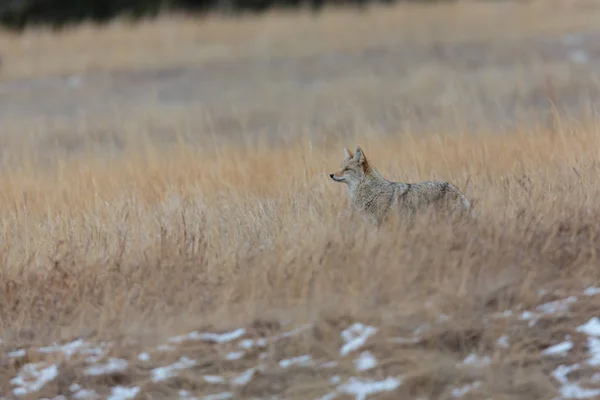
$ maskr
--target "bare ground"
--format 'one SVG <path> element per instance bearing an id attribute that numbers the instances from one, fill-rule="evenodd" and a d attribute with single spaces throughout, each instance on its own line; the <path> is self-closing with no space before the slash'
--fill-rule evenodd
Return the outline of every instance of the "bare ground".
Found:
<path id="1" fill-rule="evenodd" d="M 263 398 L 324 399 L 340 398 L 501 399 L 600 398 L 600 345 L 598 243 L 600 131 L 595 110 L 600 55 L 595 2 L 545 8 L 538 2 L 375 9 L 364 15 L 335 9 L 315 18 L 282 14 L 236 20 L 166 17 L 134 26 L 119 22 L 104 28 L 85 26 L 58 33 L 31 31 L 19 37 L 3 34 L 0 103 L 2 162 L 0 174 L 0 392 L 6 398 Z M 474 221 L 448 221 L 426 214 L 411 227 L 390 224 L 375 232 L 348 215 L 346 190 L 326 176 L 342 162 L 342 147 L 358 144 L 386 177 L 403 181 L 442 179 L 454 182 L 474 201 L 478 216 Z"/>

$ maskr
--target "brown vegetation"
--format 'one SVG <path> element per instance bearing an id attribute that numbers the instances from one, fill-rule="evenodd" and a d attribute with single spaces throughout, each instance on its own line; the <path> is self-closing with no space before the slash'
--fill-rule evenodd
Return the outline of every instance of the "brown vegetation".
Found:
<path id="1" fill-rule="evenodd" d="M 41 362 L 59 367 L 56 376 L 30 398 L 74 395 L 74 383 L 105 396 L 117 386 L 139 387 L 138 398 L 170 398 L 230 391 L 233 398 L 320 398 L 354 375 L 382 381 L 389 377 L 402 377 L 402 383 L 380 394 L 380 398 L 451 398 L 470 383 L 464 398 L 550 399 L 564 384 L 551 375 L 558 365 L 582 363 L 568 378 L 594 388 L 593 365 L 584 364 L 591 349 L 590 338 L 575 329 L 594 316 L 596 294 L 581 291 L 598 283 L 600 167 L 598 125 L 591 119 L 576 124 L 549 107 L 551 119 L 508 131 L 466 132 L 455 134 L 377 132 L 293 134 L 277 142 L 257 134 L 246 141 L 209 132 L 190 137 L 187 124 L 165 111 L 166 117 L 117 116 L 125 128 L 86 120 L 75 126 L 53 125 L 37 130 L 24 119 L 21 133 L 17 119 L 7 128 L 0 181 L 0 352 L 0 389 L 10 398 L 24 364 Z M 399 181 L 449 180 L 473 199 L 478 216 L 475 221 L 438 221 L 434 215 L 423 216 L 410 228 L 392 223 L 377 231 L 348 216 L 345 190 L 327 177 L 341 164 L 344 148 L 360 144 L 385 177 Z M 62 343 L 79 338 L 99 347 L 102 340 L 112 346 L 99 360 L 38 350 L 54 341 Z M 339 354 L 345 339 L 339 333 L 358 322 L 378 328 L 355 353 Z M 244 335 L 222 344 L 209 340 L 170 341 L 173 348 L 160 348 L 170 337 L 189 333 L 233 331 L 245 327 Z M 153 369 L 179 361 L 195 360 L 169 379 L 152 381 Z M 84 369 L 112 358 L 129 361 L 127 368 L 94 375 Z M 328 368 L 305 365 L 283 368 L 279 361 L 309 354 L 315 363 L 337 362 Z M 375 368 L 355 371 L 355 356 L 368 349 L 377 361 Z M 568 339 L 573 349 L 559 358 L 541 355 L 541 351 Z M 205 375 L 232 379 L 260 364 L 247 384 L 235 385 Z M 245 38 L 246 21 L 237 30 L 209 19 L 207 26 Z M 473 353 L 490 358 L 485 368 L 462 362 Z M 272 337 L 265 346 L 244 346 L 239 340 Z M 537 306 L 572 295 L 579 297 L 565 306 Z M 101 37 L 128 35 L 121 26 L 97 33 Z M 274 17 L 272 26 L 285 26 L 293 17 Z M 17 76 L 19 67 L 9 67 L 10 51 L 7 55 L 8 75 Z M 86 37 L 64 32 L 66 43 Z M 61 35 L 38 39 L 62 42 Z M 294 335 L 272 338 L 300 327 Z M 24 356 L 7 353 L 24 349 Z M 179 32 L 187 38 L 185 23 Z"/>

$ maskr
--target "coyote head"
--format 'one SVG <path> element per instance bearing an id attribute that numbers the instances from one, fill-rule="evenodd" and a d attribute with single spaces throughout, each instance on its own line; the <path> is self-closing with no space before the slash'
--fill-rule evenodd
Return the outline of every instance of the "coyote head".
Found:
<path id="1" fill-rule="evenodd" d="M 358 182 L 364 178 L 369 168 L 367 160 L 361 148 L 357 147 L 354 155 L 346 148 L 344 148 L 345 158 L 341 165 L 340 169 L 334 173 L 330 174 L 330 177 L 337 182 L 342 182 L 350 185 Z"/>

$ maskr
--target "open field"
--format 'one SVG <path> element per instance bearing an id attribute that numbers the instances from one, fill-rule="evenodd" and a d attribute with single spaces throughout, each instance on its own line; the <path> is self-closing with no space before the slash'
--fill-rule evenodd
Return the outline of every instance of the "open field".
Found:
<path id="1" fill-rule="evenodd" d="M 57 33 L 30 31 L 21 36 L 0 34 L 0 266 L 0 398 L 225 399 L 369 399 L 543 399 L 600 398 L 600 267 L 599 262 L 600 130 L 595 103 L 600 99 L 600 7 L 594 2 L 544 8 L 536 2 L 371 9 L 367 14 L 331 9 L 315 19 L 278 13 L 235 21 L 213 18 L 198 20 L 175 16 L 133 26 L 119 22 L 103 28 L 85 26 Z M 327 177 L 341 164 L 344 148 L 359 144 L 384 176 L 398 181 L 450 180 L 473 199 L 479 216 L 473 221 L 443 221 L 424 215 L 411 228 L 392 224 L 375 231 L 348 214 L 347 190 Z"/>

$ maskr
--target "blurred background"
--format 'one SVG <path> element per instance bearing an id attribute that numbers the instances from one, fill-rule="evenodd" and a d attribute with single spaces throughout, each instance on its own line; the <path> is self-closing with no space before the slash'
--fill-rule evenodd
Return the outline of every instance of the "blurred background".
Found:
<path id="1" fill-rule="evenodd" d="M 271 398 L 282 395 L 297 399 L 333 398 L 362 378 L 376 379 L 386 398 L 498 398 L 527 399 L 590 398 L 599 396 L 597 328 L 589 336 L 580 330 L 584 323 L 597 327 L 600 184 L 598 104 L 600 97 L 600 0 L 469 1 L 207 0 L 0 0 L 0 356 L 0 388 L 40 397 L 115 398 Z M 476 206 L 477 221 L 447 224 L 427 219 L 408 229 L 392 226 L 371 234 L 361 221 L 348 218 L 348 193 L 327 176 L 342 163 L 343 147 L 361 146 L 386 178 L 399 181 L 448 180 L 464 191 Z M 340 353 L 340 345 L 354 335 L 348 328 L 376 332 L 365 344 L 368 368 L 361 367 L 360 357 Z M 29 389 L 30 374 L 43 380 Z M 84 397 L 80 390 L 97 392 L 97 397 Z M 304 326 L 297 336 L 282 333 Z M 274 346 L 257 343 L 275 337 Z M 200 332 L 211 332 L 205 343 Z"/>
<path id="2" fill-rule="evenodd" d="M 138 131 L 167 142 L 177 135 L 192 140 L 213 137 L 252 140 L 260 135 L 275 143 L 306 135 L 317 139 L 369 131 L 384 135 L 409 132 L 504 131 L 533 124 L 554 130 L 558 112 L 583 121 L 594 117 L 599 92 L 600 42 L 600 9 L 598 1 L 412 1 L 408 2 L 326 1 L 309 2 L 283 1 L 104 0 L 100 1 L 4 0 L 0 6 L 0 19 L 5 26 L 0 36 L 0 116 L 5 146 L 17 145 L 12 136 L 22 137 L 23 128 L 30 133 L 28 145 L 47 150 L 56 147 L 69 153 L 82 148 L 120 150 L 125 131 Z M 89 133 L 82 143 L 81 126 Z"/>

